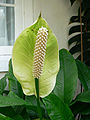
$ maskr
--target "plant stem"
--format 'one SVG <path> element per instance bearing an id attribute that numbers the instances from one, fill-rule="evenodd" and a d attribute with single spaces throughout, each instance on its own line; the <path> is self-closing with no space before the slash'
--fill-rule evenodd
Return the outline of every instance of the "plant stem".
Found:
<path id="1" fill-rule="evenodd" d="M 83 44 L 82 31 L 82 14 L 81 16 L 82 12 L 81 0 L 80 1 L 80 25 L 81 37 L 81 60 L 83 63 Z"/>
<path id="2" fill-rule="evenodd" d="M 81 62 L 83 62 L 83 42 L 82 31 L 83 33 L 82 28 L 82 0 L 80 0 L 80 25 L 81 37 Z M 81 114 L 79 114 L 78 119 L 80 120 L 81 118 Z M 83 92 L 83 88 L 81 83 L 81 92 Z"/>
<path id="3" fill-rule="evenodd" d="M 82 9 L 81 0 L 80 1 L 80 25 L 81 37 L 81 62 L 83 62 L 83 43 L 82 30 Z M 82 83 L 81 85 L 81 92 L 83 92 Z"/>
<path id="4" fill-rule="evenodd" d="M 39 90 L 39 79 L 35 78 L 35 84 L 36 92 L 37 98 L 36 96 L 37 102 L 37 107 L 40 118 L 40 120 L 42 120 L 42 113 L 40 105 L 40 101 Z"/>

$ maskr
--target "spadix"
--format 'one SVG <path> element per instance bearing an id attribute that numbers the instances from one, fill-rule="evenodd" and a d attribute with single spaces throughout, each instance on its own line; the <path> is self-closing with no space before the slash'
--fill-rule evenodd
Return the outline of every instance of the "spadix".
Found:
<path id="1" fill-rule="evenodd" d="M 34 71 L 33 69 L 34 78 L 38 78 L 39 79 L 41 75 L 43 68 L 45 57 L 46 50 L 46 46 L 48 35 L 48 30 L 46 28 L 42 27 L 40 28 L 39 29 L 37 35 L 35 46 L 34 55 L 34 69 L 33 67 Z"/>

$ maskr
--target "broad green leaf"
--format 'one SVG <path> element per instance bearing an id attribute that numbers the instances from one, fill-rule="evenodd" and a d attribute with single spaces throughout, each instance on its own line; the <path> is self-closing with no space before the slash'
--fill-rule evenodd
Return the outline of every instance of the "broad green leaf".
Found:
<path id="1" fill-rule="evenodd" d="M 16 114 L 13 108 L 11 106 L 9 107 L 0 107 L 0 113 L 5 115 L 6 116 L 11 117 L 15 115 Z"/>
<path id="2" fill-rule="evenodd" d="M 26 109 L 24 109 L 21 114 L 21 116 L 22 116 L 24 120 L 32 120 L 29 115 L 26 111 Z"/>
<path id="3" fill-rule="evenodd" d="M 31 118 L 36 117 L 36 118 L 39 117 L 37 108 L 37 104 L 36 97 L 34 96 L 25 96 L 25 101 L 29 103 L 31 106 L 35 106 L 36 108 L 36 110 L 34 112 L 31 108 L 27 108 L 26 110 L 29 115 Z M 42 108 L 43 113 L 45 113 L 43 107 L 42 103 L 40 101 L 41 110 Z"/>
<path id="4" fill-rule="evenodd" d="M 13 106 L 11 107 L 17 106 L 21 106 L 22 107 L 23 106 L 28 109 L 31 109 L 33 111 L 37 111 L 37 107 L 33 105 L 32 105 L 28 102 L 22 99 L 15 94 L 16 93 L 10 92 L 8 96 L 4 96 L 0 95 L 0 107 L 6 107 Z M 18 112 L 19 114 L 19 111 Z"/>
<path id="5" fill-rule="evenodd" d="M 71 105 L 78 101 L 88 103 L 90 103 L 90 90 L 86 91 L 84 91 L 84 92 L 79 94 L 76 98 L 71 104 Z"/>
<path id="6" fill-rule="evenodd" d="M 17 115 L 13 116 L 13 119 L 16 120 L 24 120 L 21 115 Z"/>
<path id="7" fill-rule="evenodd" d="M 90 89 L 90 69 L 83 63 L 78 60 L 76 60 L 78 71 L 78 75 L 79 79 L 81 82 L 85 90 L 86 90 Z"/>
<path id="8" fill-rule="evenodd" d="M 13 95 L 9 96 L 11 95 L 7 96 L 1 96 L 0 94 L 0 107 L 5 107 L 12 106 L 25 105 L 26 105 L 26 102 L 22 99 L 17 96 L 13 93 L 15 95 L 11 96 Z M 12 94 L 12 93 L 11 92 L 11 94 Z"/>
<path id="9" fill-rule="evenodd" d="M 0 120 L 15 120 L 13 119 L 8 117 L 0 113 Z"/>
<path id="10" fill-rule="evenodd" d="M 89 90 L 87 91 L 86 91 L 82 93 L 77 96 L 76 101 L 87 102 L 85 103 L 90 103 L 90 90 Z"/>
<path id="11" fill-rule="evenodd" d="M 39 79 L 40 97 L 44 97 L 48 95 L 53 89 L 55 85 L 56 81 L 56 76 L 58 72 L 59 68 L 59 59 L 58 44 L 56 38 L 49 27 L 45 20 L 40 16 L 39 16 L 38 20 L 31 26 L 27 28 L 20 34 L 15 43 L 13 49 L 12 59 L 13 67 L 13 71 L 15 76 L 20 83 L 22 87 L 23 91 L 25 95 L 35 95 L 35 82 L 33 74 L 33 70 L 34 56 L 34 52 L 37 34 L 38 31 L 42 26 L 48 30 L 48 36 L 46 48 L 46 53 L 44 61 L 43 71 Z"/>
<path id="12" fill-rule="evenodd" d="M 75 115 L 78 113 L 85 114 L 90 114 L 90 90 L 86 91 L 84 91 L 84 92 L 79 94 L 73 102 L 72 101 L 71 108 L 72 110 Z"/>
<path id="13" fill-rule="evenodd" d="M 0 79 L 0 94 L 2 94 L 7 84 L 6 77 L 5 75 L 4 77 Z"/>
<path id="14" fill-rule="evenodd" d="M 69 105 L 67 105 L 55 95 L 54 94 L 50 94 L 50 95 L 44 98 L 43 97 L 43 101 L 45 105 L 48 112 L 49 116 L 51 119 L 52 120 L 74 120 L 73 114 L 72 113 L 69 107 L 67 106 Z"/>
<path id="15" fill-rule="evenodd" d="M 77 83 L 78 75 L 77 69 L 75 61 L 73 57 L 67 50 L 63 49 L 59 51 L 60 64 L 60 68 L 61 67 L 57 76 L 56 86 L 55 87 L 54 92 L 56 95 L 57 96 L 65 102 L 65 103 L 70 104 L 70 103 L 72 100 L 75 94 L 75 91 L 77 87 Z"/>
<path id="16" fill-rule="evenodd" d="M 34 96 L 25 96 L 25 101 L 29 102 L 31 106 L 32 105 L 36 107 L 37 105 L 36 97 Z M 35 111 L 34 112 L 31 108 L 27 108 L 26 110 L 30 117 L 32 118 L 36 118 L 40 115 L 38 115 L 38 112 L 37 107 Z"/>
<path id="17" fill-rule="evenodd" d="M 37 107 L 37 103 L 36 98 L 35 96 L 25 96 L 25 101 L 27 102 L 32 106 L 33 106 Z M 39 117 L 37 109 L 35 110 L 37 111 L 34 111 L 30 108 L 31 109 L 27 108 L 26 110 L 30 117 L 31 118 L 38 118 Z M 43 103 L 40 101 L 40 108 L 41 106 L 43 116 L 48 119 L 48 115 L 45 107 Z"/>
<path id="18" fill-rule="evenodd" d="M 13 73 L 12 63 L 12 59 L 10 59 L 9 64 L 9 70 L 7 74 L 7 75 L 9 82 L 9 90 L 14 92 L 14 93 L 20 97 L 23 97 L 23 92 L 20 84 L 17 80 Z"/>
<path id="19" fill-rule="evenodd" d="M 37 106 L 37 101 L 35 96 L 33 95 L 31 96 L 25 96 L 25 101 L 27 102 L 31 105 Z M 40 101 L 40 105 L 43 109 L 44 108 L 44 104 Z"/>

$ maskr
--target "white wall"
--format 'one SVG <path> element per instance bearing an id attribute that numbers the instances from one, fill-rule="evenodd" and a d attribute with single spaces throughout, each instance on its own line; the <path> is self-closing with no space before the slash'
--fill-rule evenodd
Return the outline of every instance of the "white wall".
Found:
<path id="1" fill-rule="evenodd" d="M 77 8 L 79 7 L 75 7 L 79 5 L 76 2 L 73 7 L 71 7 L 70 2 L 70 0 L 34 0 L 34 20 L 36 20 L 38 16 L 40 11 L 41 11 L 42 15 L 46 20 L 55 34 L 58 40 L 60 50 L 62 48 L 68 48 L 67 40 L 68 32 L 67 28 L 70 18 L 72 15 L 76 15 L 77 11 Z"/>
<path id="2" fill-rule="evenodd" d="M 76 14 L 77 12 L 78 5 L 76 2 L 73 7 L 71 7 L 70 2 L 70 0 L 32 0 L 32 11 L 33 21 L 35 21 L 39 15 L 39 14 L 41 10 L 42 16 L 43 17 L 44 17 L 48 23 L 52 30 L 55 34 L 57 38 L 59 45 L 59 49 L 63 48 L 67 48 L 68 50 L 68 43 L 67 45 L 68 38 L 67 40 L 68 35 L 68 31 L 67 27 L 71 16 Z M 0 79 L 3 75 L 4 77 L 4 73 L 0 73 Z M 27 10 L 29 10 L 28 8 Z M 29 17 L 29 14 L 28 15 Z M 28 20 L 28 17 L 27 18 Z"/>

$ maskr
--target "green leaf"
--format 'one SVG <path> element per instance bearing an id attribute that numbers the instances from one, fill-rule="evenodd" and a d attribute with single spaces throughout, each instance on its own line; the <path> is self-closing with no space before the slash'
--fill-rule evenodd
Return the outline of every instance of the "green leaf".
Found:
<path id="1" fill-rule="evenodd" d="M 69 51 L 72 55 L 76 53 L 80 52 L 81 48 L 81 44 L 76 44 L 78 45 L 73 46 Z"/>
<path id="2" fill-rule="evenodd" d="M 81 37 L 80 39 L 81 34 L 76 34 L 78 35 L 75 35 L 69 39 L 68 44 L 71 45 L 73 43 L 81 43 L 81 39 L 80 41 Z M 83 43 L 88 46 L 87 41 L 90 42 L 89 41 L 90 37 L 90 33 L 88 32 L 84 32 L 83 34 L 82 32 Z M 84 40 L 85 38 L 86 40 L 86 41 Z"/>
<path id="3" fill-rule="evenodd" d="M 70 24 L 72 24 L 74 22 L 80 22 L 80 18 L 79 20 L 78 16 L 72 16 L 70 19 L 69 25 Z"/>
<path id="4" fill-rule="evenodd" d="M 90 50 L 88 48 L 86 52 L 85 50 L 83 53 L 83 59 L 84 63 L 88 66 L 90 66 Z M 77 58 L 77 59 L 81 60 L 81 53 Z"/>
<path id="5" fill-rule="evenodd" d="M 70 107 L 71 107 L 72 110 L 75 115 L 78 113 L 85 114 L 90 114 L 90 90 L 86 91 L 82 92 L 84 93 L 80 93 L 72 103 Z"/>
<path id="6" fill-rule="evenodd" d="M 9 70 L 7 75 L 9 82 L 9 90 L 14 92 L 15 94 L 22 98 L 23 96 L 23 92 L 20 84 L 17 80 L 13 73 L 12 63 L 12 59 L 10 59 L 9 64 Z"/>
<path id="7" fill-rule="evenodd" d="M 43 101 L 45 105 L 48 112 L 49 116 L 51 119 L 52 120 L 74 120 L 73 114 L 72 113 L 69 107 L 67 106 L 69 105 L 67 105 L 55 95 L 54 94 L 50 94 L 50 95 L 44 98 L 43 97 Z"/>
<path id="8" fill-rule="evenodd" d="M 6 80 L 6 76 L 4 76 L 4 77 L 0 79 L 0 94 L 3 94 L 5 88 L 7 84 Z"/>
<path id="9" fill-rule="evenodd" d="M 56 87 L 55 85 L 54 93 L 61 99 L 65 102 L 65 103 L 70 104 L 70 103 L 72 100 L 75 94 L 75 91 L 77 87 L 77 83 L 78 75 L 77 69 L 75 61 L 73 57 L 67 50 L 63 49 L 59 51 L 60 63 L 60 68 L 59 72 L 57 76 Z"/>
<path id="10" fill-rule="evenodd" d="M 26 109 L 24 109 L 21 114 L 21 115 L 24 119 L 25 120 L 32 120 L 29 115 L 26 111 Z"/>
<path id="11" fill-rule="evenodd" d="M 25 101 L 29 103 L 29 105 L 32 105 L 37 106 L 36 96 L 32 95 L 33 96 L 25 96 Z M 44 104 L 40 101 L 40 105 L 43 109 L 44 108 Z"/>
<path id="12" fill-rule="evenodd" d="M 82 115 L 80 120 L 90 120 L 90 115 Z"/>
<path id="13" fill-rule="evenodd" d="M 25 101 L 26 101 L 30 103 L 30 105 L 37 106 L 37 104 L 36 97 L 34 96 L 25 96 Z M 38 113 L 37 108 L 34 112 L 32 109 L 27 108 L 26 110 L 30 117 L 33 118 L 37 118 L 38 117 Z"/>
<path id="14" fill-rule="evenodd" d="M 13 116 L 13 119 L 16 120 L 25 120 L 21 117 L 23 116 L 17 115 Z"/>
<path id="15" fill-rule="evenodd" d="M 85 64 L 78 60 L 76 60 L 78 71 L 78 75 L 79 79 L 81 82 L 85 90 L 86 90 L 90 89 L 90 70 Z"/>
<path id="16" fill-rule="evenodd" d="M 36 119 L 33 120 L 40 120 L 40 118 Z M 44 120 L 48 120 L 46 119 L 41 119 Z"/>
<path id="17" fill-rule="evenodd" d="M 4 114 L 6 116 L 11 117 L 15 115 L 16 114 L 13 108 L 11 106 L 9 107 L 0 107 L 0 113 Z"/>
<path id="18" fill-rule="evenodd" d="M 15 94 L 11 92 L 9 92 L 14 95 L 12 96 L 11 94 L 11 98 L 10 96 L 1 96 L 0 94 L 0 107 L 5 107 L 12 106 L 25 105 L 27 104 L 24 100 L 15 95 Z"/>
<path id="19" fill-rule="evenodd" d="M 72 26 L 69 30 L 69 35 L 71 35 L 71 34 L 76 32 L 80 32 L 80 25 L 75 25 L 77 26 Z M 82 27 L 82 31 L 84 31 L 85 26 L 83 24 Z"/>
<path id="20" fill-rule="evenodd" d="M 13 119 L 8 117 L 0 113 L 0 120 L 15 120 Z"/>
<path id="21" fill-rule="evenodd" d="M 38 30 L 42 27 L 42 26 L 48 30 L 48 37 L 47 41 L 45 57 L 44 62 L 43 70 L 41 75 L 39 79 L 40 97 L 44 97 L 51 93 L 51 92 L 54 88 L 56 82 L 56 78 L 59 68 L 59 57 L 58 44 L 56 38 L 49 27 L 45 20 L 40 16 L 36 22 L 31 26 L 25 29 L 20 35 L 17 39 L 14 45 L 13 50 L 12 59 L 13 67 L 13 71 L 15 76 L 20 83 L 22 87 L 23 91 L 25 95 L 34 95 L 36 94 L 35 89 L 35 83 L 33 70 L 34 58 L 35 42 L 36 44 Z"/>
<path id="22" fill-rule="evenodd" d="M 90 103 L 90 90 L 86 91 L 85 91 L 77 96 L 76 101 L 87 102 L 85 103 Z"/>
<path id="23" fill-rule="evenodd" d="M 90 103 L 87 103 L 78 101 L 76 102 L 70 106 L 71 109 L 75 117 L 79 112 L 79 114 L 86 115 L 90 114 Z"/>
<path id="24" fill-rule="evenodd" d="M 35 96 L 25 96 L 25 101 L 27 102 L 32 106 L 33 106 L 37 107 L 37 103 L 36 98 Z M 37 109 L 35 110 L 37 111 L 35 111 L 31 109 L 27 108 L 26 110 L 30 117 L 31 118 L 38 118 L 39 117 Z M 42 110 L 43 117 L 47 118 L 48 120 L 48 114 L 47 113 L 44 105 L 41 101 L 40 99 L 40 106 Z"/>

